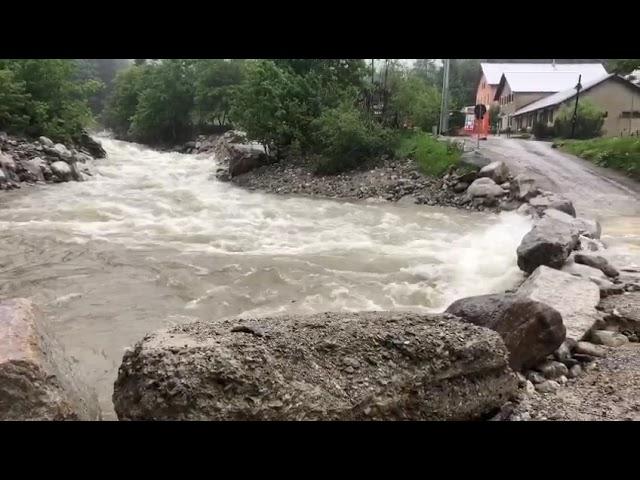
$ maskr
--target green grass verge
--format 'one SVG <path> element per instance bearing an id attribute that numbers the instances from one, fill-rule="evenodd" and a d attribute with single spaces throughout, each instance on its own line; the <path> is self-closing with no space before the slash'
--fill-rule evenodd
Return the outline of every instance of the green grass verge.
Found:
<path id="1" fill-rule="evenodd" d="M 587 140 L 562 140 L 554 142 L 560 149 L 577 156 L 591 161 L 600 166 L 612 168 L 622 171 L 635 178 L 640 180 L 640 138 L 636 137 L 614 137 L 612 138 L 599 138 Z"/>
<path id="2" fill-rule="evenodd" d="M 453 143 L 439 141 L 431 135 L 423 132 L 413 132 L 403 134 L 399 139 L 395 152 L 396 158 L 412 158 L 419 164 L 420 168 L 426 175 L 437 176 L 443 175 L 449 167 L 458 165 L 462 153 L 457 145 Z"/>

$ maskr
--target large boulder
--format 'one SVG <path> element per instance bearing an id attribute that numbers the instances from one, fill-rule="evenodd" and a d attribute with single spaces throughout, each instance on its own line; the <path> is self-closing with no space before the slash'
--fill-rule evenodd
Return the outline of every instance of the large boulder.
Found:
<path id="1" fill-rule="evenodd" d="M 484 177 L 475 180 L 467 189 L 467 194 L 469 198 L 492 198 L 504 196 L 507 192 L 506 192 L 490 178 Z"/>
<path id="2" fill-rule="evenodd" d="M 585 265 L 599 270 L 604 274 L 609 277 L 614 278 L 619 276 L 619 272 L 609 263 L 607 259 L 601 256 L 576 253 L 574 257 L 574 261 L 579 264 Z"/>
<path id="3" fill-rule="evenodd" d="M 46 163 L 43 159 L 39 157 L 35 157 L 35 158 L 28 160 L 22 162 L 22 166 L 32 181 L 45 181 L 44 170 L 48 167 Z"/>
<path id="4" fill-rule="evenodd" d="M 450 315 L 423 315 L 393 312 L 358 312 L 190 323 L 147 335 L 124 355 L 113 394 L 115 410 L 120 420 L 463 420 L 479 418 L 499 407 L 517 391 L 517 379 L 508 366 L 508 352 L 500 336 L 491 330 L 460 322 Z"/>
<path id="5" fill-rule="evenodd" d="M 543 303 L 511 294 L 491 294 L 464 298 L 456 301 L 447 308 L 446 312 L 456 316 L 464 321 L 496 331 L 501 335 L 510 354 L 510 365 L 515 371 L 534 367 L 559 348 L 565 339 L 565 329 L 560 312 Z"/>
<path id="6" fill-rule="evenodd" d="M 601 234 L 601 224 L 597 221 L 580 218 L 576 218 L 562 211 L 553 208 L 549 208 L 543 211 L 544 217 L 550 217 L 559 222 L 564 223 L 576 229 L 580 235 L 595 239 L 599 239 Z"/>
<path id="7" fill-rule="evenodd" d="M 537 210 L 539 214 L 543 213 L 546 209 L 551 208 L 562 211 L 575 218 L 576 212 L 572 202 L 567 198 L 559 194 L 557 194 L 547 191 L 542 191 L 542 192 L 529 200 L 529 204 Z"/>
<path id="8" fill-rule="evenodd" d="M 229 157 L 228 162 L 229 176 L 234 177 L 243 174 L 268 163 L 268 158 L 261 144 L 230 144 L 227 149 Z"/>
<path id="9" fill-rule="evenodd" d="M 581 340 L 601 317 L 596 308 L 600 300 L 600 294 L 598 286 L 592 282 L 565 272 L 546 267 L 541 265 L 517 290 L 517 294 L 546 304 L 560 312 L 566 331 L 566 337 L 577 341 Z"/>
<path id="10" fill-rule="evenodd" d="M 504 162 L 500 161 L 494 161 L 487 165 L 482 168 L 479 172 L 479 177 L 486 177 L 490 178 L 497 184 L 501 184 L 505 182 L 509 179 L 509 171 L 507 167 Z"/>
<path id="11" fill-rule="evenodd" d="M 71 168 L 69 164 L 63 161 L 56 161 L 51 164 L 50 167 L 53 174 L 59 181 L 64 181 L 64 182 L 68 181 L 73 178 L 73 174 Z"/>
<path id="12" fill-rule="evenodd" d="M 89 132 L 84 131 L 81 135 L 78 144 L 83 148 L 94 158 L 106 158 L 106 152 L 100 143 L 92 138 L 88 133 Z"/>
<path id="13" fill-rule="evenodd" d="M 44 146 L 48 147 L 52 147 L 54 146 L 54 142 L 47 137 L 43 136 L 40 136 L 38 139 L 40 143 Z"/>
<path id="14" fill-rule="evenodd" d="M 14 299 L 0 302 L 0 420 L 100 420 L 100 411 L 95 393 L 77 378 L 65 356 L 64 351 L 49 331 L 40 314 L 30 301 L 25 299 Z"/>
<path id="15" fill-rule="evenodd" d="M 533 228 L 523 238 L 517 249 L 517 263 L 520 269 L 528 273 L 532 272 L 537 268 L 542 265 L 554 268 L 561 268 L 573 250 L 579 246 L 579 234 L 576 228 L 547 216 L 536 222 Z"/>

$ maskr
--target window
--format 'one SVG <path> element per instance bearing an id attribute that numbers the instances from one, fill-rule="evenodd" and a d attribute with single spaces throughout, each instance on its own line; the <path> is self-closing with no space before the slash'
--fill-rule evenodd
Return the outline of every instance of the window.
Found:
<path id="1" fill-rule="evenodd" d="M 640 111 L 636 110 L 632 111 L 625 111 L 621 112 L 620 117 L 623 118 L 640 118 Z"/>
<path id="2" fill-rule="evenodd" d="M 548 123 L 552 123 L 553 121 L 553 110 L 549 110 L 548 121 Z"/>

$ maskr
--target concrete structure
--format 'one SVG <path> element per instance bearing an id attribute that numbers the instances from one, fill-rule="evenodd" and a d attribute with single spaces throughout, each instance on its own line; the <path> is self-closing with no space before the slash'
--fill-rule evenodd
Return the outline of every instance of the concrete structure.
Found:
<path id="1" fill-rule="evenodd" d="M 579 100 L 587 99 L 605 112 L 605 119 L 603 127 L 603 136 L 624 136 L 640 134 L 640 86 L 618 75 L 612 74 L 607 74 L 594 79 L 583 81 Z M 576 93 L 575 85 L 571 87 L 551 95 L 547 95 L 535 101 L 524 103 L 528 99 L 535 97 L 531 94 L 522 94 L 520 103 L 516 105 L 516 110 L 511 113 L 512 128 L 517 129 L 532 127 L 535 122 L 542 122 L 552 125 L 557 112 L 565 105 L 574 105 Z M 508 98 L 509 94 L 505 92 L 503 97 Z"/>

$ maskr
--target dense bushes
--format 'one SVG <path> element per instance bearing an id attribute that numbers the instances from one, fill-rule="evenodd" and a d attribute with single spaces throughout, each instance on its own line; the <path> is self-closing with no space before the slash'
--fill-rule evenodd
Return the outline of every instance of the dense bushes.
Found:
<path id="1" fill-rule="evenodd" d="M 104 86 L 101 82 L 94 80 L 82 80 L 77 77 L 78 63 L 72 60 L 44 59 L 46 60 L 0 60 L 0 129 L 34 136 L 45 135 L 57 141 L 70 141 L 79 138 L 83 128 L 91 122 L 92 114 L 87 101 Z"/>
<path id="2" fill-rule="evenodd" d="M 545 139 L 552 138 L 554 134 L 554 130 L 553 126 L 549 126 L 544 122 L 536 122 L 533 124 L 532 131 L 533 135 L 538 139 Z"/>
<path id="3" fill-rule="evenodd" d="M 311 125 L 314 150 L 319 154 L 315 168 L 318 173 L 332 174 L 357 167 L 365 159 L 385 153 L 390 153 L 391 139 L 391 134 L 354 107 L 346 103 L 336 108 L 325 110 Z"/>
<path id="4" fill-rule="evenodd" d="M 576 123 L 573 138 L 582 139 L 594 138 L 600 135 L 604 121 L 604 112 L 587 100 L 580 100 L 578 106 Z M 554 122 L 554 132 L 555 136 L 563 138 L 572 138 L 572 123 L 574 107 L 570 105 L 565 105 L 558 113 Z"/>

